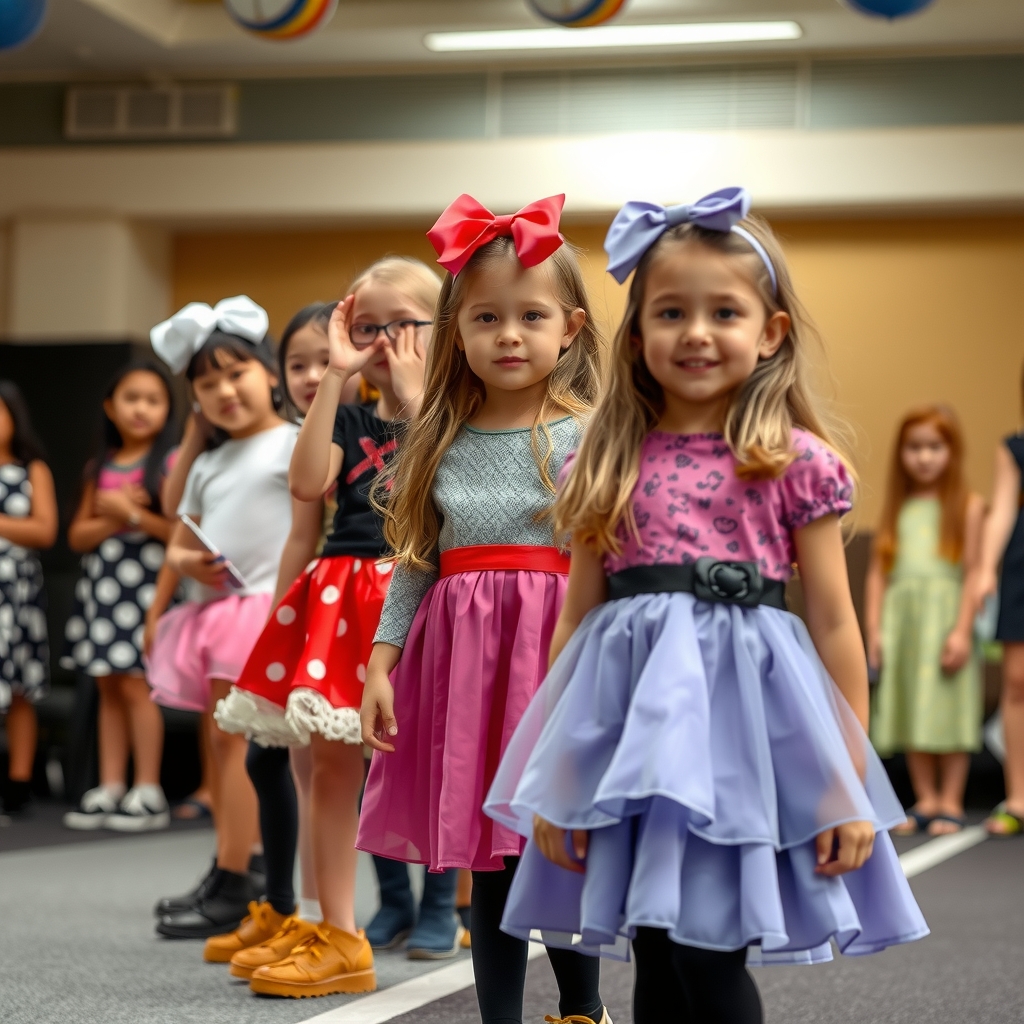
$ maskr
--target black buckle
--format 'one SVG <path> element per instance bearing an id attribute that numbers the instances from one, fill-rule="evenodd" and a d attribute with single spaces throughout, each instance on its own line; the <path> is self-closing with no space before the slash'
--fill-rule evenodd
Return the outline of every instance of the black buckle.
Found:
<path id="1" fill-rule="evenodd" d="M 730 603 L 748 607 L 759 606 L 764 588 L 764 581 L 756 562 L 722 561 L 706 556 L 698 559 L 694 566 L 693 594 L 699 600 Z"/>

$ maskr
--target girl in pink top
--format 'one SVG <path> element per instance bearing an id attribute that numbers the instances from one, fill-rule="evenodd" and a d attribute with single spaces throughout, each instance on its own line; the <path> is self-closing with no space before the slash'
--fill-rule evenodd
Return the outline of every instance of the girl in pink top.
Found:
<path id="1" fill-rule="evenodd" d="M 777 243 L 766 222 L 746 216 L 750 199 L 742 189 L 726 189 L 687 207 L 627 203 L 608 232 L 609 269 L 621 282 L 636 268 L 624 319 L 614 343 L 611 379 L 555 501 L 555 527 L 573 536 L 567 596 L 551 644 L 551 669 L 505 751 L 485 808 L 499 822 L 531 837 L 511 889 L 501 927 L 520 937 L 540 928 L 545 941 L 596 954 L 625 957 L 631 939 L 636 960 L 635 1024 L 682 1019 L 760 1024 L 762 1007 L 746 961 L 803 963 L 831 959 L 830 940 L 846 953 L 863 955 L 928 933 L 885 830 L 905 817 L 866 736 L 868 698 L 865 656 L 848 585 L 839 517 L 851 507 L 852 481 L 837 452 L 837 439 L 806 378 L 808 330 Z M 798 563 L 807 606 L 807 626 L 786 610 L 785 585 Z"/>

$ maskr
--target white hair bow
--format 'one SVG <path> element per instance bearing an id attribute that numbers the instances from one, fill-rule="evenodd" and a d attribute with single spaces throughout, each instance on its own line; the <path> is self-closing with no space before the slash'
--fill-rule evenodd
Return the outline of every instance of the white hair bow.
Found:
<path id="1" fill-rule="evenodd" d="M 254 345 L 259 343 L 267 333 L 269 322 L 267 313 L 246 295 L 222 299 L 215 307 L 199 302 L 190 303 L 168 319 L 152 328 L 150 336 L 153 349 L 175 374 L 184 371 L 194 354 L 199 351 L 215 330 L 238 337 Z"/>

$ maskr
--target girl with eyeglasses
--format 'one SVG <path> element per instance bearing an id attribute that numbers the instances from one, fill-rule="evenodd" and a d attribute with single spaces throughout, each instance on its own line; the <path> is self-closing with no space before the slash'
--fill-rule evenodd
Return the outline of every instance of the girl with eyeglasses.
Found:
<path id="1" fill-rule="evenodd" d="M 302 425 L 288 476 L 295 503 L 317 503 L 336 483 L 338 509 L 321 557 L 310 563 L 280 601 L 229 696 L 218 705 L 217 721 L 225 731 L 244 732 L 260 745 L 310 747 L 312 757 L 311 822 L 313 866 L 324 921 L 316 926 L 277 914 L 278 931 L 232 957 L 232 975 L 248 978 L 255 993 L 293 997 L 369 991 L 377 987 L 371 946 L 355 923 L 356 828 L 364 768 L 359 712 L 370 649 L 393 570 L 379 515 L 370 505 L 369 487 L 397 450 L 406 422 L 419 411 L 430 322 L 441 281 L 418 260 L 391 256 L 374 263 L 352 285 L 349 296 L 334 310 L 328 331 L 328 363 Z M 380 393 L 376 400 L 354 406 L 341 404 L 346 385 L 357 372 Z"/>

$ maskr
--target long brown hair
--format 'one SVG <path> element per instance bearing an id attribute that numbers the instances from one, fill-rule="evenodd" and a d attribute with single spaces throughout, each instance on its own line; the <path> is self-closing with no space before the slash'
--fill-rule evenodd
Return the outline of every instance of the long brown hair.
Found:
<path id="1" fill-rule="evenodd" d="M 943 439 L 950 451 L 949 463 L 938 483 L 941 517 L 939 554 L 952 563 L 959 563 L 962 556 L 969 494 L 963 471 L 964 447 L 962 430 L 955 412 L 945 405 L 930 405 L 914 409 L 906 414 L 900 424 L 892 451 L 887 487 L 880 525 L 873 544 L 886 574 L 892 569 L 897 553 L 897 522 L 902 506 L 914 489 L 913 481 L 903 465 L 902 450 L 908 433 L 913 427 L 924 424 L 933 426 Z"/>
<path id="2" fill-rule="evenodd" d="M 431 493 L 439 463 L 465 423 L 478 411 L 485 397 L 484 384 L 470 368 L 458 344 L 458 313 L 465 297 L 467 279 L 497 262 L 517 258 L 511 238 L 501 236 L 477 250 L 458 276 L 447 275 L 440 291 L 426 366 L 423 405 L 385 476 L 379 477 L 373 489 L 374 504 L 383 515 L 385 537 L 400 564 L 421 569 L 432 567 L 441 523 Z M 576 308 L 585 310 L 585 322 L 571 344 L 563 350 L 548 380 L 545 397 L 532 429 L 531 442 L 541 479 L 553 493 L 555 489 L 549 466 L 554 443 L 544 422 L 559 414 L 584 417 L 596 401 L 599 385 L 601 339 L 591 312 L 575 249 L 566 242 L 548 259 L 557 300 L 567 318 Z"/>
<path id="3" fill-rule="evenodd" d="M 791 434 L 794 426 L 810 431 L 835 450 L 851 469 L 845 425 L 827 413 L 809 385 L 809 343 L 821 341 L 798 299 L 780 246 L 766 220 L 750 215 L 740 223 L 767 251 L 776 271 L 778 286 L 775 291 L 765 265 L 741 236 L 685 224 L 670 229 L 644 254 L 633 277 L 623 318 L 612 344 L 610 381 L 583 438 L 574 467 L 555 504 L 555 532 L 575 535 L 598 554 L 621 550 L 617 532 L 623 522 L 635 534 L 630 498 L 638 478 L 640 449 L 648 432 L 656 425 L 664 410 L 664 390 L 647 368 L 639 341 L 639 314 L 651 265 L 666 245 L 699 244 L 744 261 L 769 317 L 779 310 L 788 313 L 792 326 L 775 355 L 762 360 L 734 396 L 725 420 L 724 437 L 737 460 L 736 475 L 747 480 L 781 476 L 794 458 Z"/>

